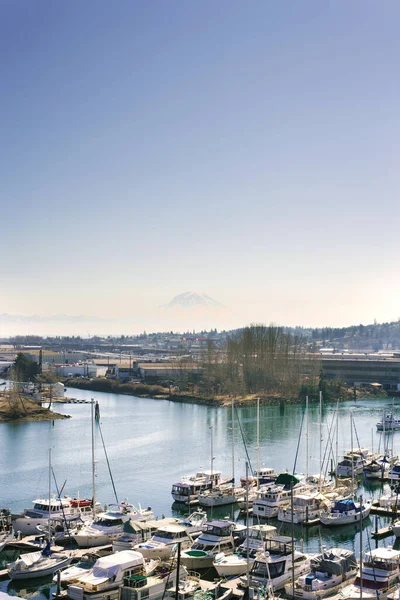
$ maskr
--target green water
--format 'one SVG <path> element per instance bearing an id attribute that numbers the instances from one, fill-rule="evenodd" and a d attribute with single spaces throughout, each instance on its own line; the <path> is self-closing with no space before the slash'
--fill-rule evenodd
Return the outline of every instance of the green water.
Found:
<path id="1" fill-rule="evenodd" d="M 163 400 L 140 399 L 123 395 L 98 393 L 69 389 L 66 395 L 78 398 L 96 398 L 100 404 L 102 430 L 119 500 L 127 498 L 129 502 L 152 507 L 155 514 L 175 515 L 185 510 L 172 506 L 171 485 L 183 475 L 196 471 L 199 467 L 210 468 L 210 426 L 213 432 L 214 468 L 228 475 L 232 474 L 232 418 L 230 408 L 220 408 L 174 403 Z M 32 499 L 48 496 L 48 449 L 52 447 L 52 462 L 59 487 L 65 483 L 64 493 L 79 497 L 91 496 L 91 429 L 89 404 L 59 405 L 56 411 L 71 415 L 72 419 L 18 424 L 0 424 L 0 506 L 9 506 L 14 513 L 32 505 Z M 304 406 L 260 407 L 260 463 L 280 471 L 293 470 Z M 352 409 L 357 432 L 354 436 L 354 446 L 382 446 L 382 434 L 377 434 L 375 424 L 381 417 L 384 408 L 391 409 L 392 400 L 366 399 L 355 402 L 341 403 L 339 409 L 339 455 L 350 448 L 351 443 L 349 414 Z M 257 428 L 256 407 L 249 407 L 236 410 L 242 433 L 236 419 L 234 437 L 234 464 L 236 480 L 245 473 L 246 452 L 242 437 L 243 433 L 252 467 L 256 467 Z M 324 528 L 295 528 L 295 534 L 305 551 L 318 551 L 321 542 L 328 546 L 341 546 L 354 549 L 358 555 L 359 533 L 354 525 L 331 530 Z M 98 500 L 108 504 L 115 501 L 101 440 L 96 432 L 96 483 Z M 311 403 L 309 413 L 309 473 L 319 473 L 320 439 L 318 405 Z M 25 597 L 50 598 L 52 584 L 48 581 L 31 590 L 4 580 L 0 585 L 0 590 Z M 324 448 L 329 438 L 328 431 L 335 417 L 336 404 L 326 404 L 322 411 L 322 434 Z M 305 422 L 299 446 L 296 471 L 305 473 L 306 464 Z M 238 516 L 238 512 L 227 506 L 213 511 L 212 517 Z M 358 490 L 366 497 L 377 497 L 382 493 L 380 485 Z M 375 523 L 369 518 L 364 524 L 364 547 L 368 548 L 371 542 L 368 534 Z M 400 443 L 400 431 L 389 442 L 397 453 Z M 275 523 L 283 534 L 292 528 Z M 383 545 L 393 544 L 394 538 L 388 538 L 379 543 Z M 379 522 L 380 528 L 386 523 L 382 517 Z"/>

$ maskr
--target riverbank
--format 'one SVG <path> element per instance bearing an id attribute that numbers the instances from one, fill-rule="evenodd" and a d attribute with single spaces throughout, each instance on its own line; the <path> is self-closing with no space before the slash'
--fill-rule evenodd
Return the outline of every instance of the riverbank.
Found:
<path id="1" fill-rule="evenodd" d="M 163 400 L 168 400 L 179 403 L 186 403 L 210 406 L 228 406 L 231 402 L 231 395 L 209 395 L 197 393 L 181 392 L 158 385 L 150 385 L 143 383 L 122 383 L 113 379 L 99 378 L 88 379 L 72 378 L 64 381 L 66 386 L 84 390 L 129 395 L 144 398 L 149 398 Z M 240 406 L 256 406 L 258 397 L 261 405 L 298 404 L 304 403 L 304 398 L 299 395 L 284 395 L 277 393 L 268 395 L 258 394 L 251 394 L 244 396 L 235 396 L 235 405 Z M 331 401 L 344 401 L 354 399 L 354 388 L 341 386 L 339 397 L 335 393 Z M 386 392 L 377 392 L 373 390 L 356 389 L 356 398 L 375 397 L 387 397 Z M 318 394 L 314 397 L 310 396 L 310 401 L 318 401 Z M 326 398 L 327 402 L 331 398 Z"/>
<path id="2" fill-rule="evenodd" d="M 0 422 L 12 422 L 49 421 L 70 418 L 70 415 L 63 415 L 52 411 L 42 406 L 36 402 L 24 396 L 20 395 L 16 396 L 5 393 L 0 398 Z"/>

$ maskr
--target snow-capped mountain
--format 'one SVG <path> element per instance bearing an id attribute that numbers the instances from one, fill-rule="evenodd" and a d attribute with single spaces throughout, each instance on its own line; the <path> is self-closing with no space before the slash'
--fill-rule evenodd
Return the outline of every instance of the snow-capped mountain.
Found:
<path id="1" fill-rule="evenodd" d="M 207 309 L 218 310 L 224 310 L 225 308 L 222 304 L 205 294 L 201 294 L 190 291 L 183 293 L 176 296 L 166 305 L 161 308 L 173 309 L 178 308 L 185 308 L 202 307 Z"/>

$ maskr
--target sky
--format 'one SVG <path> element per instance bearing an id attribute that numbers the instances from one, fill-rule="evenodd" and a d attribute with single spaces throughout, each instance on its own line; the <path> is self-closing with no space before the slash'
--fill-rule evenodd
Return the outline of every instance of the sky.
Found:
<path id="1" fill-rule="evenodd" d="M 399 105 L 400 5 L 396 0 L 304 1 L 234 0 L 202 1 L 70 0 L 0 0 L 0 59 L 1 63 L 0 128 L 1 269 L 0 312 L 12 315 L 82 315 L 93 321 L 120 319 L 139 331 L 158 328 L 157 310 L 176 295 L 189 290 L 204 292 L 228 308 L 232 327 L 257 322 L 311 326 L 344 325 L 396 320 L 400 315 L 399 157 L 400 141 Z"/>

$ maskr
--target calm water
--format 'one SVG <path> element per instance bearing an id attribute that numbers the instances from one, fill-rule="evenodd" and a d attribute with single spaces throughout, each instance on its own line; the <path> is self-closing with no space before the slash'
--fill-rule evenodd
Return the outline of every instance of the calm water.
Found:
<path id="1" fill-rule="evenodd" d="M 101 413 L 101 426 L 119 500 L 126 498 L 133 503 L 152 507 L 155 514 L 176 514 L 172 507 L 171 486 L 182 475 L 196 471 L 199 467 L 210 468 L 210 426 L 213 430 L 214 468 L 228 474 L 232 473 L 232 420 L 230 408 L 218 408 L 174 403 L 163 400 L 142 399 L 123 395 L 98 393 L 68 388 L 67 396 L 88 399 L 93 397 L 99 401 Z M 35 498 L 48 496 L 48 449 L 52 447 L 52 462 L 59 487 L 66 481 L 64 492 L 70 495 L 91 496 L 91 440 L 90 405 L 58 405 L 56 411 L 70 415 L 71 419 L 57 421 L 14 424 L 0 424 L 0 506 L 10 507 L 14 513 L 30 506 Z M 260 407 L 260 463 L 281 470 L 293 470 L 304 406 Z M 351 448 L 349 410 L 353 412 L 358 437 L 354 434 L 354 448 L 359 445 L 378 448 L 382 436 L 376 432 L 375 422 L 380 419 L 384 408 L 391 408 L 392 400 L 367 399 L 339 404 L 339 455 Z M 235 422 L 235 477 L 244 476 L 246 455 L 242 437 L 243 432 L 252 466 L 256 467 L 257 426 L 256 407 L 238 409 L 237 414 L 242 430 Z M 307 551 L 318 551 L 321 538 L 327 546 L 338 545 L 358 550 L 358 533 L 354 526 L 332 530 L 324 528 L 296 529 L 295 534 Z M 96 475 L 97 497 L 103 504 L 115 501 L 101 440 L 97 430 L 96 435 Z M 319 473 L 319 406 L 312 403 L 309 412 L 309 472 Z M 323 406 L 323 431 L 324 447 L 328 439 L 328 430 L 335 416 L 336 404 Z M 305 422 L 299 447 L 296 472 L 306 472 Z M 0 583 L 0 590 L 24 596 L 33 594 L 6 581 Z M 376 497 L 382 493 L 379 485 L 363 491 L 364 496 Z M 232 516 L 230 507 L 221 507 L 212 517 Z M 372 519 L 364 523 L 366 549 L 370 542 L 367 533 L 373 525 Z M 400 433 L 394 434 L 393 443 L 395 453 L 400 451 Z M 51 592 L 45 585 L 39 593 L 42 598 Z M 394 543 L 392 537 L 380 544 Z M 385 525 L 382 518 L 378 526 Z"/>

